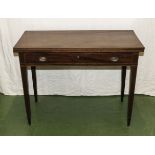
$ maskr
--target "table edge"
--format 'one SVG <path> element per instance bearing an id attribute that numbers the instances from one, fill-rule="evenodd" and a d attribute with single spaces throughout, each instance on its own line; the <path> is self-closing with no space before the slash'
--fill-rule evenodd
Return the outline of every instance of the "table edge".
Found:
<path id="1" fill-rule="evenodd" d="M 13 48 L 13 52 L 15 53 L 30 52 L 37 52 L 35 51 L 40 52 L 144 52 L 145 48 L 146 47 L 141 47 L 143 48 Z"/>

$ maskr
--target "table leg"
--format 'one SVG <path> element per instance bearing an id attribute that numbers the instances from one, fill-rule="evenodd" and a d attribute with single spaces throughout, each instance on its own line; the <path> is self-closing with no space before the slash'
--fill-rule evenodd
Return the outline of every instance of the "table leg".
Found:
<path id="1" fill-rule="evenodd" d="M 35 102 L 39 101 L 38 100 L 37 95 L 37 86 L 36 73 L 36 67 L 35 66 L 31 66 L 32 77 L 33 85 L 34 94 L 35 98 Z"/>
<path id="2" fill-rule="evenodd" d="M 130 126 L 131 119 L 133 106 L 134 96 L 135 87 L 136 79 L 137 70 L 137 66 L 131 66 L 130 69 L 130 79 L 129 90 L 128 105 L 127 121 L 127 125 Z"/>
<path id="3" fill-rule="evenodd" d="M 123 102 L 124 96 L 125 85 L 126 73 L 126 66 L 122 66 L 121 80 L 121 102 Z"/>
<path id="4" fill-rule="evenodd" d="M 25 66 L 21 66 L 21 70 L 22 80 L 24 93 L 25 105 L 27 117 L 29 125 L 31 125 L 31 115 L 30 100 L 29 93 L 28 80 L 27 67 Z"/>

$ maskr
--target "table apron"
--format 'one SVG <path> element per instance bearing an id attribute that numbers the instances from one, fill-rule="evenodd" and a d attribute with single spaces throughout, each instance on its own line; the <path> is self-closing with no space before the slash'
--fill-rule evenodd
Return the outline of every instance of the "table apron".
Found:
<path id="1" fill-rule="evenodd" d="M 20 63 L 21 65 L 30 66 L 34 65 L 35 66 L 42 65 L 40 66 L 49 65 L 61 65 L 84 66 L 121 66 L 126 65 L 124 66 L 137 65 L 138 63 L 138 61 L 139 53 L 130 53 L 132 52 L 126 53 L 108 53 L 110 52 L 104 53 L 93 53 L 89 52 L 85 53 L 67 53 L 69 52 L 63 53 L 37 52 L 27 52 L 23 53 L 20 53 L 19 55 L 20 59 Z"/>

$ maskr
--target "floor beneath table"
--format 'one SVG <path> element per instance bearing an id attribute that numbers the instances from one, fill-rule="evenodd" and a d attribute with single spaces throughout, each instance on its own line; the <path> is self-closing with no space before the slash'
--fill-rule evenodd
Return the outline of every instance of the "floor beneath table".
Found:
<path id="1" fill-rule="evenodd" d="M 120 102 L 120 96 L 98 97 L 77 97 L 55 96 L 39 96 L 39 102 L 35 104 L 33 96 L 31 96 L 32 120 L 32 125 L 30 126 L 28 125 L 25 113 L 25 109 L 23 100 L 23 96 L 8 96 L 0 95 L 0 135 L 155 135 L 155 97 L 140 95 L 135 95 L 135 102 L 131 126 L 129 127 L 126 126 L 126 119 L 127 99 L 127 95 L 123 103 Z"/>

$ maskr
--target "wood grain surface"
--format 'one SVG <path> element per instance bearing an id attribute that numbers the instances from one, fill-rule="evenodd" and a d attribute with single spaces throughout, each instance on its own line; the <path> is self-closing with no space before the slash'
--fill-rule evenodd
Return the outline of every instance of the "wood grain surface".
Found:
<path id="1" fill-rule="evenodd" d="M 45 51 L 56 52 L 62 52 L 60 51 L 72 52 L 77 51 L 84 52 L 88 51 L 97 52 L 144 52 L 144 47 L 137 37 L 133 30 L 71 30 L 67 31 L 25 31 L 24 33 L 17 43 L 14 48 L 14 52 L 27 52 L 35 50 L 43 52 Z"/>

